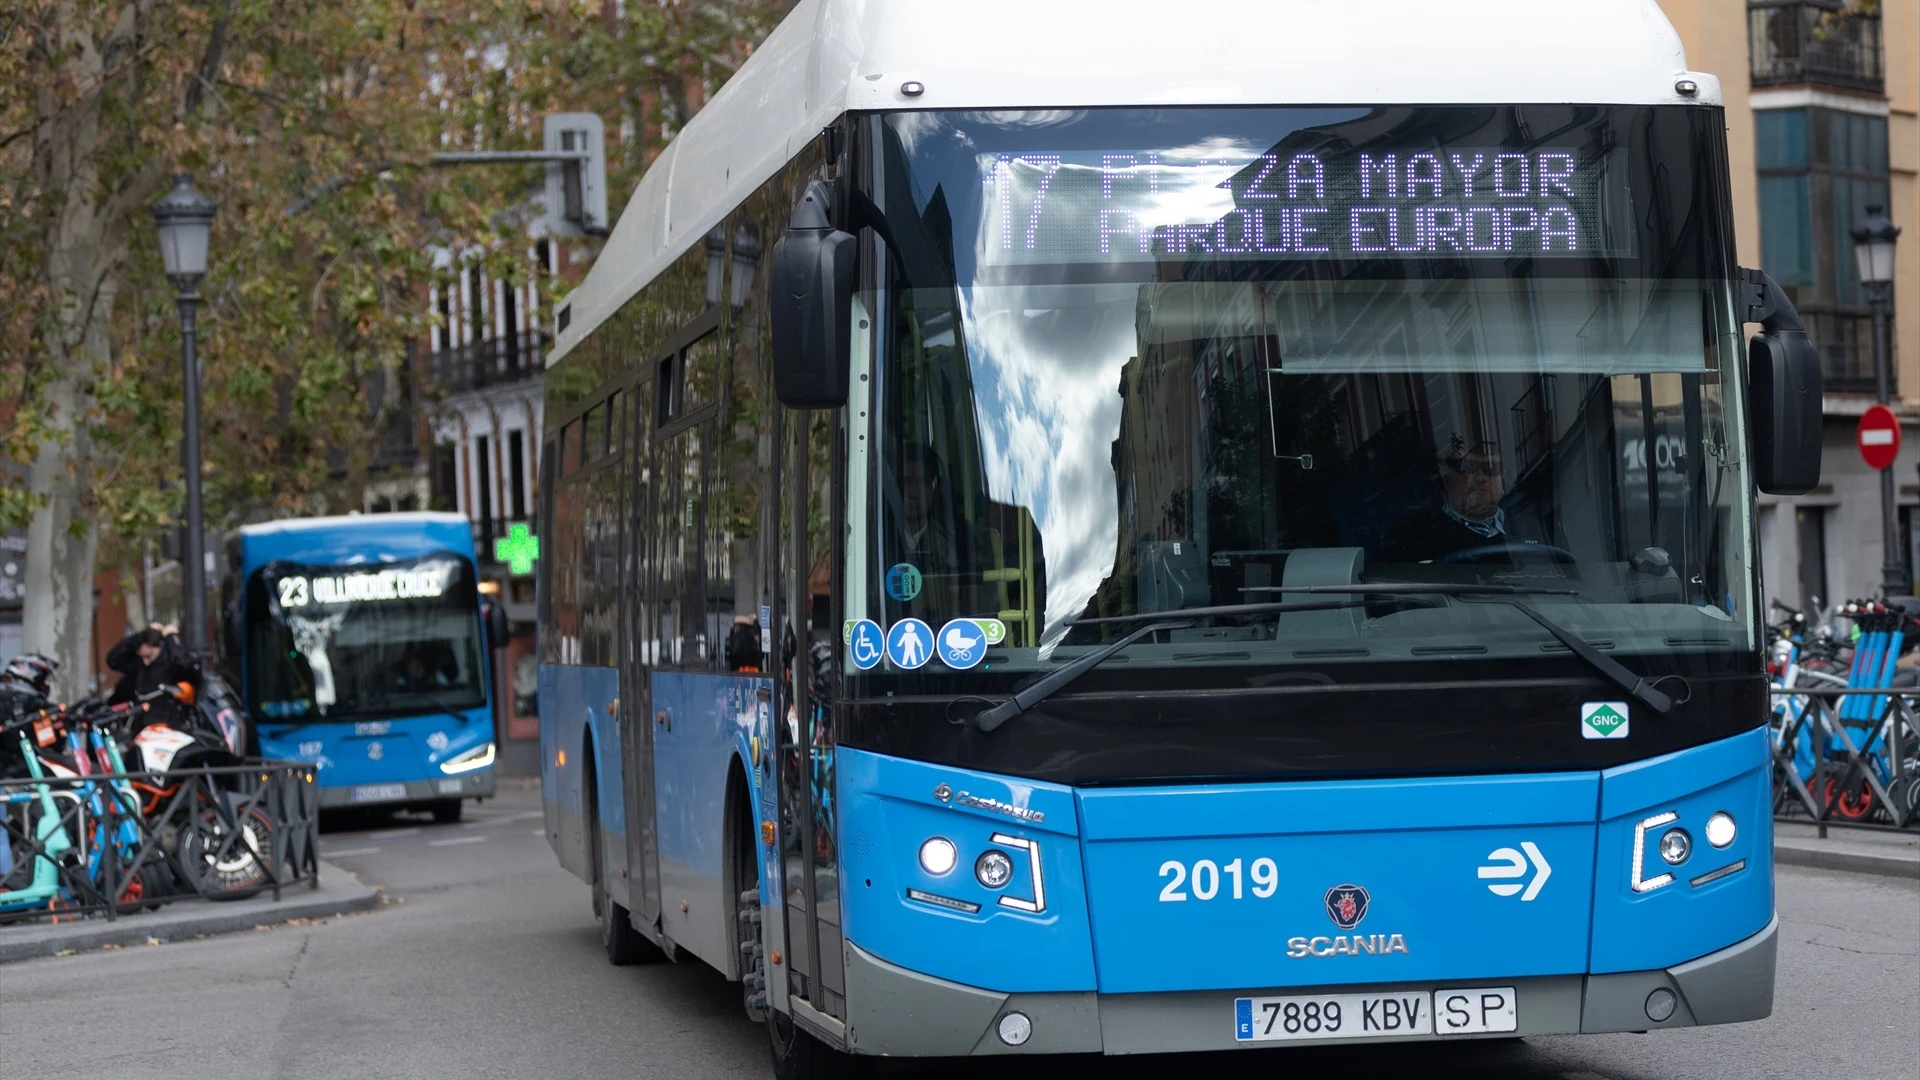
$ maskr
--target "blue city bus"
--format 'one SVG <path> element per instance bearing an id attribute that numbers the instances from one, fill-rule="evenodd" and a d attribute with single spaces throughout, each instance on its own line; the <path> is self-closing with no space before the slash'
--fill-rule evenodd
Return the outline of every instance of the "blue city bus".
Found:
<path id="1" fill-rule="evenodd" d="M 557 312 L 542 455 L 539 703 L 546 831 L 562 865 L 588 883 L 610 961 L 695 957 L 737 982 L 782 1078 L 838 1075 L 873 1057 L 1156 1052 L 1649 1030 L 1756 1020 L 1772 1010 L 1776 940 L 1755 492 L 1804 493 L 1819 479 L 1819 365 L 1791 304 L 1766 274 L 1736 267 L 1720 83 L 1693 70 L 1654 0 L 1543 4 L 1503 0 L 1196 0 L 1149 21 L 1092 2 L 805 0 L 651 165 L 587 278 Z"/>
<path id="2" fill-rule="evenodd" d="M 458 821 L 464 801 L 494 794 L 495 739 L 488 622 L 478 590 L 471 524 L 460 514 L 394 513 L 281 520 L 238 528 L 228 539 L 222 589 L 225 664 L 244 698 L 262 757 L 315 762 L 322 806 L 430 810 L 437 821 Z"/>

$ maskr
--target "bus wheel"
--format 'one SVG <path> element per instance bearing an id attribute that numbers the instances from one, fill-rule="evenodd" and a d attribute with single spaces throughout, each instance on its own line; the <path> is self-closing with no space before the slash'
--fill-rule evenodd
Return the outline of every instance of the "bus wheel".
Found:
<path id="1" fill-rule="evenodd" d="M 614 967 L 627 967 L 662 957 L 662 953 L 634 927 L 634 919 L 625 907 L 607 895 L 607 884 L 596 871 L 601 865 L 601 835 L 598 827 L 593 832 L 593 910 L 601 925 L 601 949 L 607 950 L 607 962 Z"/>
<path id="2" fill-rule="evenodd" d="M 435 801 L 431 807 L 432 818 L 435 823 L 442 824 L 450 824 L 460 821 L 463 809 L 463 801 L 459 799 L 449 799 Z"/>
<path id="3" fill-rule="evenodd" d="M 766 1026 L 769 1032 L 774 1076 L 778 1080 L 861 1080 L 872 1075 L 872 1059 L 844 1054 L 828 1046 L 797 1026 L 789 1015 L 770 1009 Z"/>

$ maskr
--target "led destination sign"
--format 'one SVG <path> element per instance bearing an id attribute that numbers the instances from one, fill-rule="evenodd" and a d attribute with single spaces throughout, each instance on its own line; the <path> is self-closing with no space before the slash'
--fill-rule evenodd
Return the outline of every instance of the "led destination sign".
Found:
<path id="1" fill-rule="evenodd" d="M 1193 151 L 1093 151 L 979 155 L 985 202 L 978 251 L 985 264 L 1028 264 L 1212 256 L 1242 259 L 1296 259 L 1584 257 L 1626 253 L 1608 238 L 1600 220 L 1608 182 L 1606 158 L 1563 148 L 1522 151 L 1492 148 L 1326 150 L 1261 153 L 1209 144 Z"/>
<path id="2" fill-rule="evenodd" d="M 336 606 L 360 603 L 439 598 L 449 587 L 453 567 L 445 563 L 427 563 L 411 569 L 393 569 L 309 577 L 298 575 L 279 577 L 276 584 L 281 609 L 300 609 L 315 605 Z"/>

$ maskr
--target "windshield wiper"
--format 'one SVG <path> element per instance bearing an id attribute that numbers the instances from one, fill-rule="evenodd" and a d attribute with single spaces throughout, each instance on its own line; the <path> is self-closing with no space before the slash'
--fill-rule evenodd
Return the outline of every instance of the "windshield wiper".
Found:
<path id="1" fill-rule="evenodd" d="M 1672 711 L 1672 698 L 1635 673 L 1562 626 L 1552 621 L 1524 602 L 1509 598 L 1518 595 L 1578 595 L 1577 590 L 1536 588 L 1508 585 L 1485 584 L 1407 583 L 1402 585 L 1374 584 L 1264 587 L 1256 590 L 1286 593 L 1346 593 L 1416 595 L 1428 594 L 1486 598 L 1490 602 L 1506 604 L 1532 620 L 1582 660 L 1620 686 L 1634 698 L 1663 715 Z"/>
<path id="2" fill-rule="evenodd" d="M 1189 628 L 1197 618 L 1329 610 L 1361 606 L 1359 600 L 1298 603 L 1278 602 L 1237 604 L 1076 620 L 1069 625 L 1081 626 L 1161 620 L 1135 630 L 1104 647 L 1083 655 L 1018 691 L 1006 701 L 976 715 L 973 721 L 981 732 L 991 732 L 1011 718 L 1029 710 L 1131 644 L 1160 631 Z"/>

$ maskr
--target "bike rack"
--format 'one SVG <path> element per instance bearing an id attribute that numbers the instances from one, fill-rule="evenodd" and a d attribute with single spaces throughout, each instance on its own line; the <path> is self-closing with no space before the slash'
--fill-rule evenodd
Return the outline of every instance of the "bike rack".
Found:
<path id="1" fill-rule="evenodd" d="M 11 845 L 15 866 L 32 867 L 42 859 L 54 867 L 60 884 L 54 896 L 29 908 L 0 911 L 0 920 L 104 914 L 111 922 L 123 908 L 219 894 L 208 888 L 202 868 L 186 866 L 170 836 L 189 824 L 187 816 L 212 814 L 218 823 L 219 843 L 199 850 L 201 860 L 229 861 L 247 841 L 240 823 L 257 812 L 269 826 L 270 851 L 256 853 L 266 880 L 260 885 L 279 901 L 284 887 L 303 882 L 318 889 L 318 796 L 312 764 L 265 761 L 229 766 L 210 766 L 175 770 L 0 779 L 0 841 Z M 120 900 L 125 882 L 149 865 L 165 862 L 186 890 L 163 896 L 144 896 L 137 902 Z M 39 835 L 44 815 L 12 812 L 13 806 L 42 807 L 39 796 L 44 790 L 60 808 L 56 834 L 64 835 L 70 847 L 51 855 Z M 143 815 L 129 785 L 137 782 L 158 788 L 175 787 L 160 815 L 150 820 Z M 123 827 L 131 824 L 136 841 L 122 842 Z M 89 868 L 89 856 L 98 851 L 99 867 Z"/>
<path id="2" fill-rule="evenodd" d="M 1875 824 L 1834 817 L 1839 799 L 1861 782 L 1894 828 L 1907 828 L 1920 821 L 1920 799 L 1914 795 L 1920 774 L 1910 757 L 1920 745 L 1920 726 L 1911 697 L 1882 685 L 1867 687 L 1773 687 L 1770 692 L 1776 700 L 1785 699 L 1785 708 L 1774 708 L 1773 758 L 1776 793 L 1776 821 L 1816 821 L 1824 831 L 1828 825 L 1873 828 Z M 1797 805 L 1806 809 L 1807 817 L 1781 812 Z M 1823 790 L 1817 797 L 1811 787 L 1824 776 Z"/>

